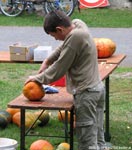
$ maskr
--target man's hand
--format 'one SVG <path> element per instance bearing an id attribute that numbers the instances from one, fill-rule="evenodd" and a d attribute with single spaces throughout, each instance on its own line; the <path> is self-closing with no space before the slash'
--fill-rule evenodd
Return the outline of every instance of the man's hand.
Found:
<path id="1" fill-rule="evenodd" d="M 24 84 L 26 84 L 31 81 L 36 81 L 34 76 L 29 76 L 29 77 L 25 82 Z"/>

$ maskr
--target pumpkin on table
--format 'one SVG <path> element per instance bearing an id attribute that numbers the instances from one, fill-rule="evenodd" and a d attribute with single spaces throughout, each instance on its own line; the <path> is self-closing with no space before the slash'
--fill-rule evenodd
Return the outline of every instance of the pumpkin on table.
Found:
<path id="1" fill-rule="evenodd" d="M 28 100 L 34 101 L 39 100 L 43 99 L 42 98 L 45 94 L 45 92 L 41 84 L 40 83 L 31 81 L 32 82 L 28 82 L 25 86 L 24 84 L 23 91 L 23 93 L 26 98 L 28 98 Z"/>
<path id="2" fill-rule="evenodd" d="M 111 57 L 116 50 L 116 43 L 112 40 L 108 38 L 94 38 L 94 41 L 97 49 L 98 57 L 99 58 L 106 58 Z"/>
<path id="3" fill-rule="evenodd" d="M 54 150 L 54 148 L 51 143 L 46 140 L 40 139 L 41 140 L 37 140 L 33 142 L 30 146 L 30 150 Z"/>

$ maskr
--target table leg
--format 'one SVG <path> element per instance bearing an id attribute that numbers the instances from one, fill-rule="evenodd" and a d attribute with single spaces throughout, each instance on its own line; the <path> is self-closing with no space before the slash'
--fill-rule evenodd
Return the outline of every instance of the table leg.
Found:
<path id="1" fill-rule="evenodd" d="M 105 109 L 105 114 L 106 112 L 105 117 L 105 121 L 106 119 L 105 124 L 106 122 L 105 127 L 105 139 L 108 143 L 110 141 L 111 137 L 109 130 L 109 75 L 105 80 L 106 92 L 106 96 Z"/>
<path id="2" fill-rule="evenodd" d="M 65 110 L 65 118 L 64 122 L 65 128 L 65 141 L 68 142 L 68 112 L 69 111 Z"/>
<path id="3" fill-rule="evenodd" d="M 21 128 L 20 131 L 21 129 L 20 135 L 21 133 L 20 138 L 20 150 L 25 150 L 25 109 L 21 108 Z"/>
<path id="4" fill-rule="evenodd" d="M 70 150 L 73 150 L 73 146 L 74 148 L 73 143 L 73 127 L 74 117 L 74 113 L 73 109 L 71 109 L 70 114 Z"/>

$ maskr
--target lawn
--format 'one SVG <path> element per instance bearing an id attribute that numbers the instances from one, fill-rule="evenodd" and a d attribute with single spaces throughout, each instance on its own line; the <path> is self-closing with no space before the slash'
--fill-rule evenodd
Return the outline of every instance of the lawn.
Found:
<path id="1" fill-rule="evenodd" d="M 101 8 L 96 8 L 94 9 L 81 9 L 81 10 L 80 14 L 79 12 L 76 8 L 75 10 L 71 17 L 72 19 L 77 18 L 81 19 L 87 23 L 89 27 L 113 27 L 117 28 L 119 27 L 123 27 L 127 28 L 132 27 L 132 10 L 128 9 L 119 9 Z M 0 17 L 0 26 L 42 26 L 43 24 L 44 17 L 39 15 L 36 13 L 29 14 L 26 12 L 21 15 L 17 17 L 8 17 L 1 14 Z"/>

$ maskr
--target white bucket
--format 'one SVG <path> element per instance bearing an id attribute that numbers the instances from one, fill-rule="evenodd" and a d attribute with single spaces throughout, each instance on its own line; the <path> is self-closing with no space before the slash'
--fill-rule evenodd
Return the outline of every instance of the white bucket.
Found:
<path id="1" fill-rule="evenodd" d="M 17 146 L 18 146 L 18 142 L 16 140 L 7 138 L 0 138 L 0 150 L 16 150 Z"/>

